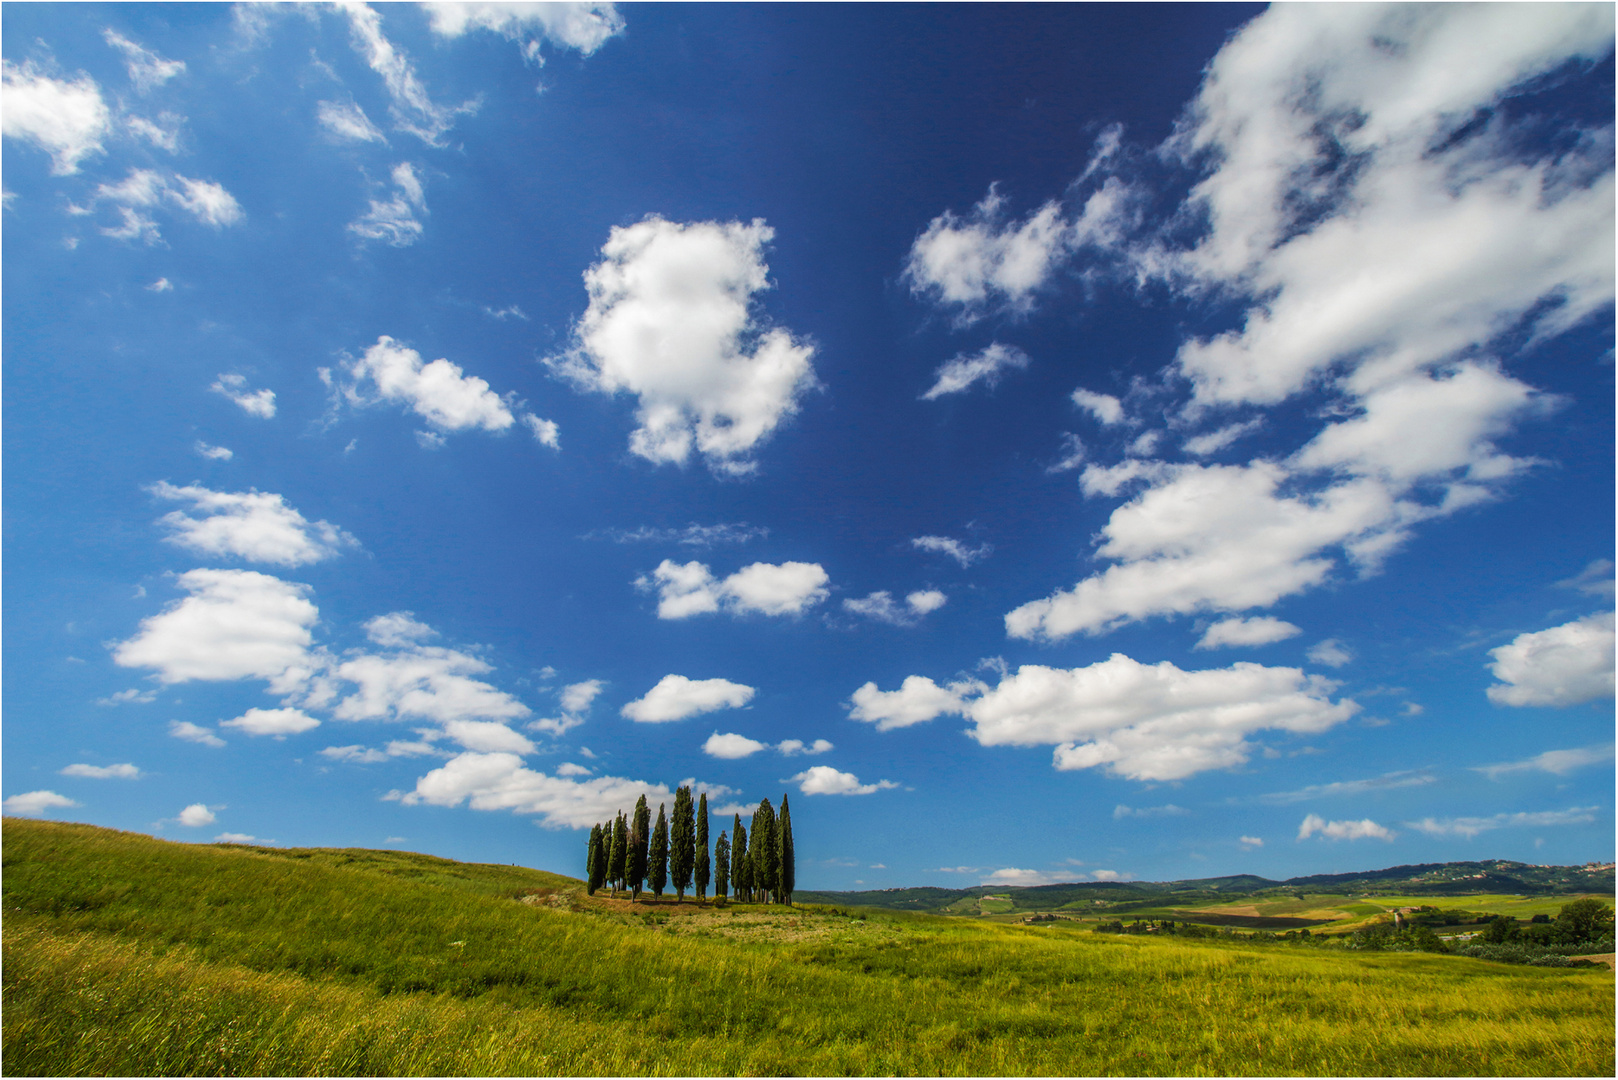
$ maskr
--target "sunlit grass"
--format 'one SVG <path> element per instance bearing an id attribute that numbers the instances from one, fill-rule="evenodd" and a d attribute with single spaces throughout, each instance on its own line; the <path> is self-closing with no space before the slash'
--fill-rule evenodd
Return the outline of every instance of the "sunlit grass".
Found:
<path id="1" fill-rule="evenodd" d="M 1510 967 L 1451 957 L 1351 954 L 1109 935 L 928 917 L 750 910 L 654 924 L 591 906 L 571 880 L 514 867 L 476 867 L 387 853 L 281 853 L 170 844 L 81 826 L 5 822 L 4 1052 L 8 1073 L 543 1074 L 1036 1074 L 1611 1075 L 1613 1063 L 1611 972 Z M 546 893 L 539 904 L 516 902 L 522 892 Z"/>

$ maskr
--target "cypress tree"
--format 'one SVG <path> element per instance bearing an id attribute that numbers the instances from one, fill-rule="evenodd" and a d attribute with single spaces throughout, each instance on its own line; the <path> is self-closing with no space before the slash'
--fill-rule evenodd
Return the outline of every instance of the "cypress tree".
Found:
<path id="1" fill-rule="evenodd" d="M 694 860 L 694 828 L 691 789 L 686 785 L 676 790 L 671 835 L 671 868 L 678 901 L 683 902 L 684 893 L 690 886 Z"/>
<path id="2" fill-rule="evenodd" d="M 587 855 L 586 876 L 587 892 L 593 895 L 593 887 L 596 859 L 596 843 L 599 833 L 599 824 L 593 826 L 587 840 Z"/>
<path id="3" fill-rule="evenodd" d="M 626 868 L 627 863 L 628 837 L 626 822 L 623 813 L 619 812 L 614 822 L 612 842 L 608 865 L 608 876 L 612 884 L 614 895 L 621 888 L 627 877 Z"/>
<path id="4" fill-rule="evenodd" d="M 663 804 L 660 804 L 657 822 L 652 834 L 650 845 L 650 860 L 648 878 L 651 890 L 657 897 L 661 897 L 668 878 L 669 858 L 669 828 Z"/>
<path id="5" fill-rule="evenodd" d="M 783 902 L 790 906 L 795 884 L 795 854 L 787 795 L 784 792 L 777 826 L 778 840 L 778 887 L 780 896 Z"/>
<path id="6" fill-rule="evenodd" d="M 740 821 L 739 812 L 735 817 L 733 828 L 731 869 L 736 897 L 739 902 L 747 902 L 751 900 L 752 879 L 747 843 L 747 834 Z"/>
<path id="7" fill-rule="evenodd" d="M 695 894 L 699 901 L 705 896 L 710 877 L 709 836 L 709 817 L 705 791 L 699 797 L 696 819 L 695 836 L 696 850 L 694 874 Z"/>
<path id="8" fill-rule="evenodd" d="M 648 848 L 650 837 L 650 812 L 644 793 L 637 801 L 629 828 L 629 839 L 626 870 L 632 902 L 637 899 L 642 888 L 648 867 Z"/>
<path id="9" fill-rule="evenodd" d="M 752 862 L 753 889 L 760 894 L 760 902 L 770 903 L 776 892 L 776 872 L 777 868 L 774 829 L 774 813 L 768 799 L 763 799 L 754 815 L 750 844 Z"/>
<path id="10" fill-rule="evenodd" d="M 716 902 L 727 898 L 729 879 L 730 860 L 729 855 L 729 838 L 727 833 L 722 830 L 714 850 L 714 895 Z"/>
<path id="11" fill-rule="evenodd" d="M 602 851 L 602 826 L 598 823 L 592 827 L 587 844 L 587 894 L 593 896 L 604 879 L 605 857 Z"/>

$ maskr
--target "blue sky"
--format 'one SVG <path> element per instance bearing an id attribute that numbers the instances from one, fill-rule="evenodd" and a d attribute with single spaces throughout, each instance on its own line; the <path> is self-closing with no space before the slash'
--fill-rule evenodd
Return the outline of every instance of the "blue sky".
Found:
<path id="1" fill-rule="evenodd" d="M 581 873 L 588 825 L 695 781 L 724 816 L 790 791 L 803 888 L 833 888 L 1301 874 L 1478 857 L 1561 864 L 1613 858 L 1613 14 L 1611 6 L 1127 6 L 98 5 L 7 5 L 4 11 L 4 788 L 6 811 L 194 839 L 400 848 Z"/>

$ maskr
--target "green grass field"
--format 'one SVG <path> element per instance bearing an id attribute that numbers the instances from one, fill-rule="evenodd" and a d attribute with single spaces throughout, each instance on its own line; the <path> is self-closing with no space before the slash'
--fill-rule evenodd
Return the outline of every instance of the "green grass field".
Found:
<path id="1" fill-rule="evenodd" d="M 4 1055 L 7 1074 L 1008 1074 L 1612 1075 L 1614 976 L 1606 969 L 1540 969 L 1421 954 L 1369 954 L 1089 933 L 1062 923 L 1027 928 L 978 920 L 855 911 L 597 903 L 582 896 L 578 881 L 540 872 L 384 852 L 270 849 L 176 844 L 84 826 L 8 819 L 4 825 Z"/>

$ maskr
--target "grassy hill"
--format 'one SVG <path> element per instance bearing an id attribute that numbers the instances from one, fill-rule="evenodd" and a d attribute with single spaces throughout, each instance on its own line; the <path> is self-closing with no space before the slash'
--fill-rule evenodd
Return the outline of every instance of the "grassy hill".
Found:
<path id="1" fill-rule="evenodd" d="M 585 897 L 578 881 L 523 868 L 472 864 L 391 852 L 177 844 L 88 826 L 6 819 L 3 839 L 4 971 L 3 1049 L 7 1074 L 378 1074 L 382 1075 L 1031 1074 L 1612 1075 L 1612 972 L 1514 967 L 1455 957 L 1344 952 L 1082 933 L 1065 924 L 1029 927 L 832 907 L 787 909 L 616 901 Z"/>

